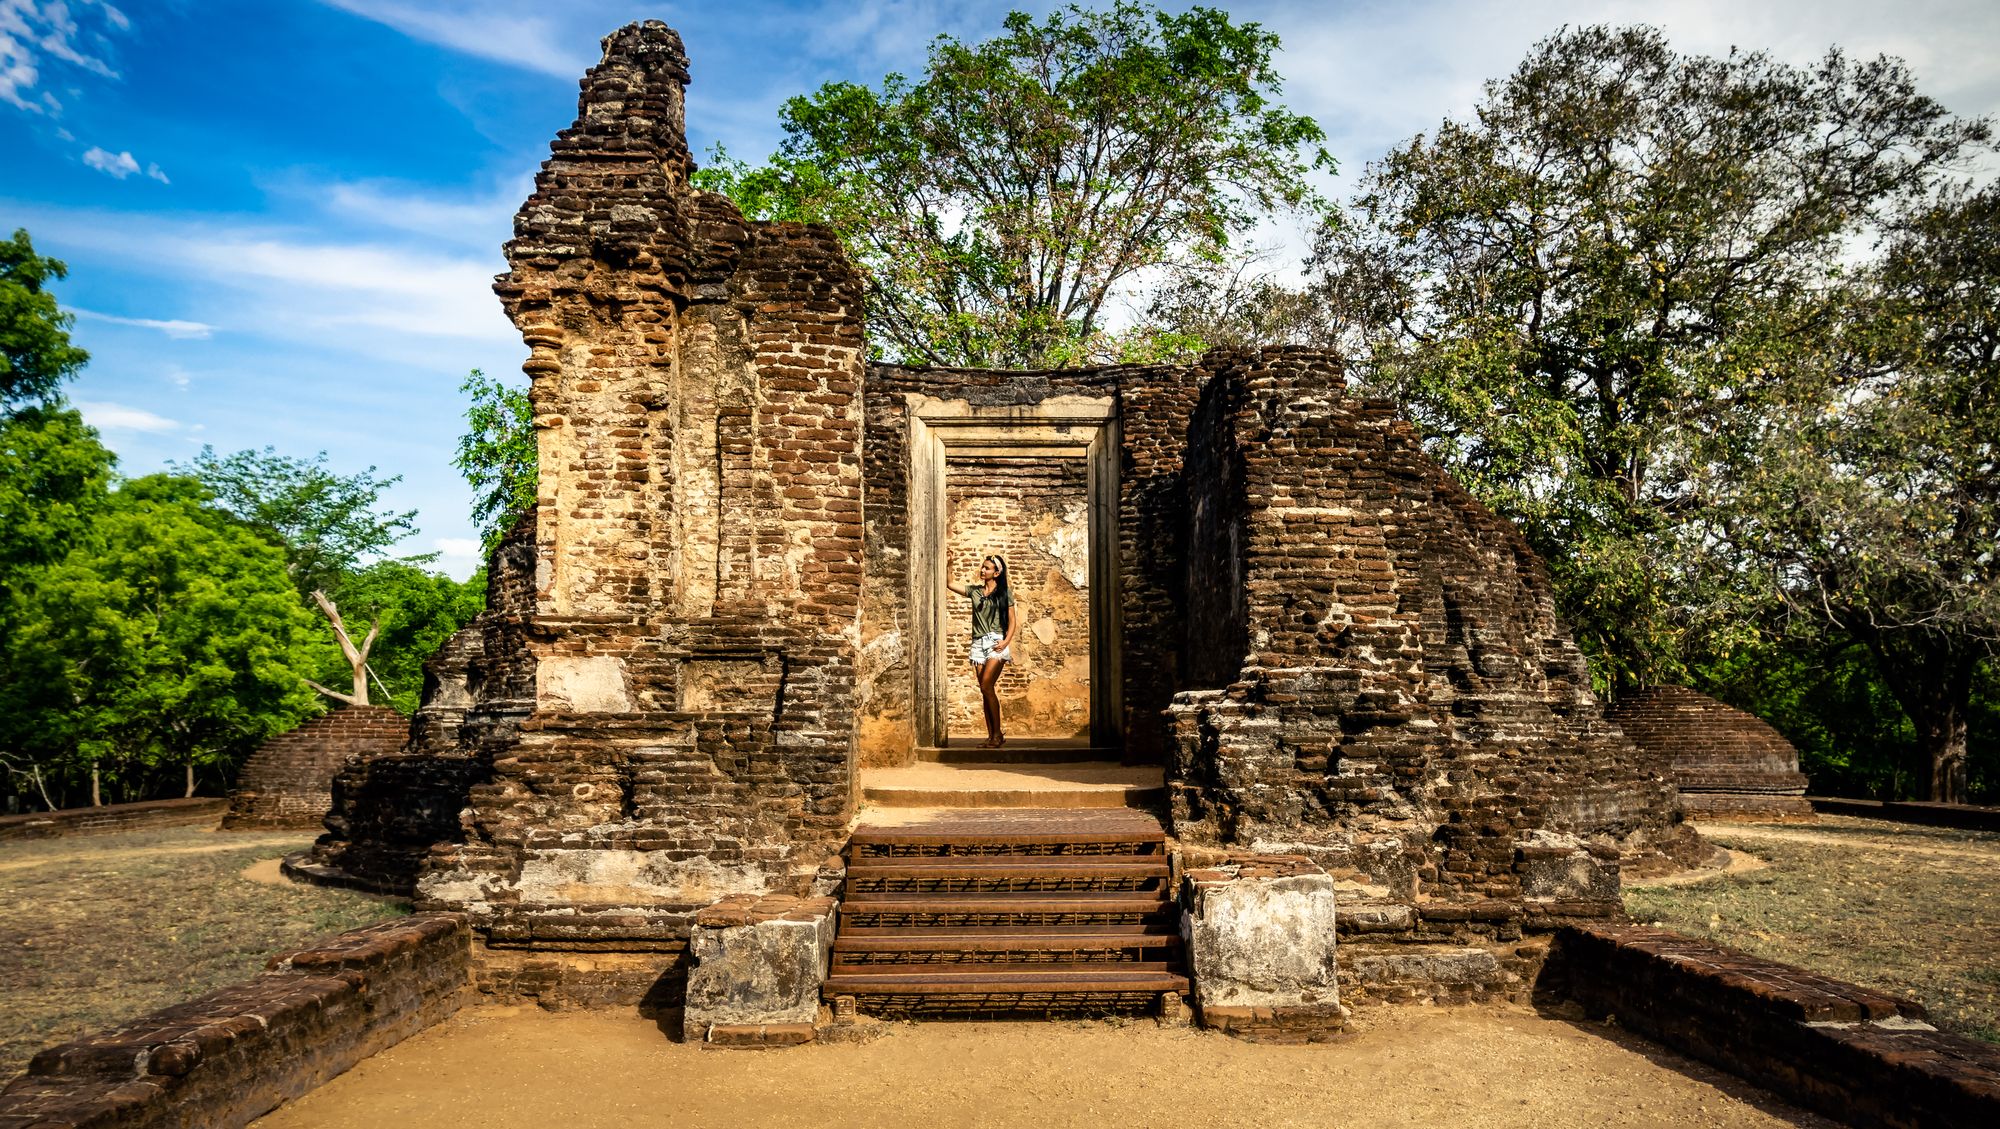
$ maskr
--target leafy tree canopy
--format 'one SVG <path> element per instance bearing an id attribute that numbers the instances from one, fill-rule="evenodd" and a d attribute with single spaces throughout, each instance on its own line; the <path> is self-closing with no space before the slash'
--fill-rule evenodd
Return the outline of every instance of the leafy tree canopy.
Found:
<path id="1" fill-rule="evenodd" d="M 1965 801 L 1968 786 L 1967 737 L 1980 665 L 2000 651 L 2000 430 L 2000 188 L 1953 192 L 1916 210 L 1894 228 L 1881 260 L 1859 273 L 1838 333 L 1824 350 L 1793 353 L 1777 396 L 1760 411 L 1747 451 L 1717 464 L 1721 482 L 1702 528 L 1709 542 L 1728 548 L 1727 564 L 1768 580 L 1771 594 L 1808 625 L 1843 632 L 1867 648 L 1917 730 L 1917 789 L 1929 798 Z"/>
<path id="2" fill-rule="evenodd" d="M 1487 502 L 1516 521 L 1552 567 L 1562 610 L 1608 687 L 1681 678 L 1702 629 L 1727 627 L 1699 611 L 1724 606 L 1687 565 L 1703 548 L 1683 536 L 1698 505 L 1695 464 L 1745 435 L 1737 426 L 1771 398 L 1777 375 L 1837 324 L 1847 255 L 1888 214 L 1932 188 L 1954 160 L 1990 136 L 1985 123 L 1958 121 L 1917 91 L 1906 67 L 1892 59 L 1854 62 L 1835 50 L 1813 69 L 1794 68 L 1759 52 L 1712 58 L 1674 54 L 1657 29 L 1567 29 L 1537 44 L 1513 75 L 1489 84 L 1475 115 L 1399 146 L 1368 171 L 1350 223 L 1323 233 L 1317 286 L 1373 387 L 1401 399 L 1440 456 Z"/>
<path id="3" fill-rule="evenodd" d="M 484 551 L 490 554 L 502 536 L 518 520 L 535 509 L 538 484 L 538 451 L 531 404 L 526 389 L 510 386 L 474 368 L 460 389 L 471 398 L 466 412 L 467 430 L 460 438 L 454 464 L 475 491 L 474 519 L 481 532 Z"/>
<path id="4" fill-rule="evenodd" d="M 1270 61 L 1279 39 L 1255 23 L 1235 24 L 1219 10 L 1197 7 L 1176 15 L 1125 1 L 1102 13 L 1068 6 L 1043 20 L 1011 12 L 1001 36 L 977 45 L 939 37 L 919 80 L 891 73 L 877 90 L 844 81 L 787 101 L 780 114 L 787 139 L 765 168 L 752 168 L 717 151 L 714 167 L 697 174 L 696 185 L 731 195 L 752 217 L 820 222 L 831 226 L 868 277 L 867 311 L 876 350 L 901 361 L 957 365 L 1039 367 L 1085 361 L 1114 350 L 1104 331 L 1111 302 L 1140 271 L 1165 276 L 1215 262 L 1272 210 L 1318 203 L 1305 177 L 1312 168 L 1331 169 L 1317 124 L 1274 103 L 1282 84 Z"/>
<path id="5" fill-rule="evenodd" d="M 18 228 L 8 240 L 0 241 L 0 408 L 25 401 L 54 399 L 63 381 L 82 369 L 89 354 L 71 344 L 68 331 L 74 316 L 62 311 L 46 288 L 49 281 L 63 279 L 68 271 L 63 262 L 36 254 L 27 231 Z"/>
<path id="6" fill-rule="evenodd" d="M 88 537 L 10 596 L 17 628 L 1 644 L 9 677 L 0 681 L 0 748 L 31 758 L 49 779 L 100 772 L 116 786 L 167 765 L 199 766 L 235 757 L 313 712 L 313 699 L 294 672 L 304 664 L 315 626 L 292 589 L 282 552 L 235 518 L 209 505 L 202 484 L 167 474 L 129 481 L 110 494 Z"/>
<path id="7" fill-rule="evenodd" d="M 212 492 L 215 504 L 239 518 L 285 552 L 291 582 L 302 596 L 316 590 L 337 591 L 341 580 L 416 531 L 416 510 L 392 512 L 383 508 L 383 496 L 401 477 L 376 478 L 374 466 L 345 477 L 329 469 L 324 451 L 311 460 L 277 454 L 272 448 L 220 456 L 207 445 L 190 463 L 175 468 L 201 482 Z M 429 555 L 404 559 L 423 562 Z"/>

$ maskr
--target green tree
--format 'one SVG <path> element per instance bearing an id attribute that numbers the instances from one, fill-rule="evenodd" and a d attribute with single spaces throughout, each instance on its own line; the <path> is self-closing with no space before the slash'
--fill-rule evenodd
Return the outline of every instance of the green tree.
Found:
<path id="1" fill-rule="evenodd" d="M 831 226 L 867 277 L 867 312 L 876 350 L 901 360 L 942 364 L 1041 367 L 1115 353 L 1104 332 L 1111 305 L 1139 272 L 1163 276 L 1223 260 L 1232 245 L 1274 210 L 1313 204 L 1307 171 L 1331 166 L 1318 125 L 1273 103 L 1282 82 L 1270 63 L 1279 39 L 1255 23 L 1235 24 L 1221 11 L 1198 7 L 1176 15 L 1121 1 L 1105 13 L 1067 7 L 1038 22 L 1025 13 L 1009 13 L 1000 36 L 976 46 L 940 36 L 918 81 L 891 73 L 877 90 L 843 81 L 787 102 L 780 113 L 787 139 L 765 168 L 751 168 L 718 151 L 714 167 L 697 175 L 696 185 L 729 194 L 753 217 L 815 221 Z"/>
<path id="2" fill-rule="evenodd" d="M 383 495 L 402 478 L 376 478 L 374 466 L 353 475 L 339 475 L 328 468 L 325 451 L 310 460 L 281 455 L 271 448 L 222 456 L 206 445 L 193 460 L 175 469 L 201 482 L 213 495 L 215 504 L 255 529 L 285 553 L 289 575 L 301 597 L 319 589 L 337 593 L 341 580 L 416 531 L 416 511 L 390 511 L 383 507 Z M 404 559 L 415 561 L 429 560 L 422 556 Z"/>
<path id="3" fill-rule="evenodd" d="M 1968 735 L 1982 665 L 2000 650 L 2000 316 L 2000 188 L 1953 193 L 1919 210 L 1893 232 L 1882 259 L 1862 276 L 1837 346 L 1819 365 L 1803 353 L 1793 356 L 1780 398 L 1765 407 L 1752 456 L 1728 459 L 1726 483 L 1708 535 L 1754 562 L 1793 615 L 1847 634 L 1867 649 L 1915 730 L 1913 780 L 1923 798 L 1965 803 L 1970 785 Z"/>
<path id="4" fill-rule="evenodd" d="M 517 520 L 535 510 L 538 486 L 538 450 L 531 403 L 526 389 L 513 387 L 473 369 L 460 389 L 471 399 L 466 412 L 467 430 L 460 438 L 454 464 L 475 491 L 474 520 L 481 532 L 484 551 L 489 554 Z"/>
<path id="5" fill-rule="evenodd" d="M 1917 91 L 1906 67 L 1890 58 L 1855 63 L 1835 50 L 1813 69 L 1798 69 L 1756 52 L 1712 58 L 1674 54 L 1657 29 L 1567 29 L 1537 44 L 1513 74 L 1489 85 L 1472 121 L 1447 121 L 1370 166 L 1349 223 L 1323 233 L 1317 290 L 1350 335 L 1368 385 L 1402 400 L 1435 451 L 1482 499 L 1515 521 L 1551 566 L 1561 607 L 1606 689 L 1686 678 L 1686 661 L 1727 618 L 1703 613 L 1733 606 L 1706 585 L 1722 574 L 1695 569 L 1706 547 L 1690 533 L 1698 462 L 1742 437 L 1793 356 L 1817 349 L 1838 322 L 1845 255 L 1888 212 L 1929 190 L 1952 161 L 1990 136 L 1985 123 L 1958 121 Z"/>
<path id="6" fill-rule="evenodd" d="M 46 288 L 49 281 L 66 278 L 67 268 L 63 262 L 36 254 L 27 231 L 18 228 L 9 240 L 0 241 L 0 408 L 28 400 L 51 400 L 58 395 L 62 382 L 83 368 L 89 354 L 71 344 L 68 334 L 74 316 L 62 311 Z"/>
<path id="7" fill-rule="evenodd" d="M 258 743 L 309 715 L 314 706 L 298 675 L 310 658 L 313 624 L 288 581 L 283 553 L 236 519 L 209 504 L 202 484 L 176 476 L 156 475 L 130 481 L 112 494 L 90 535 L 9 598 L 17 631 L 3 642 L 9 678 L 0 688 L 1 741 L 31 757 L 50 777 L 90 781 L 92 802 L 101 802 L 100 782 L 109 782 L 129 799 L 147 776 L 164 766 L 180 766 L 191 791 L 198 769 L 232 764 Z"/>

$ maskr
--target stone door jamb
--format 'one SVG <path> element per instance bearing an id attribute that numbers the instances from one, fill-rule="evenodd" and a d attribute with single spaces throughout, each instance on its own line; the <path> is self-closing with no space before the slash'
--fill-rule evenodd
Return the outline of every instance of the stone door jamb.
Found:
<path id="1" fill-rule="evenodd" d="M 1120 445 L 1116 399 L 1060 395 L 1035 404 L 990 406 L 912 395 L 907 398 L 910 631 L 915 739 L 919 746 L 941 746 L 947 737 L 947 662 L 957 655 L 947 626 L 956 621 L 945 606 L 943 549 L 947 523 L 946 463 L 950 455 L 1085 459 L 1090 631 L 1089 708 L 1092 746 L 1114 749 L 1122 745 L 1122 667 L 1118 562 L 1119 457 Z"/>

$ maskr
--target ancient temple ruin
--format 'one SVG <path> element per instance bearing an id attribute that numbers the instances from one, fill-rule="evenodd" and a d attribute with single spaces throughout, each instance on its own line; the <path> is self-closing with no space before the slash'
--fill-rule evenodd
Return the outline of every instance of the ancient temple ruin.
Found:
<path id="1" fill-rule="evenodd" d="M 407 751 L 346 772 L 314 865 L 471 915 L 484 986 L 548 999 L 633 1000 L 670 991 L 701 912 L 736 894 L 727 922 L 782 920 L 790 910 L 755 898 L 857 897 L 860 860 L 895 891 L 894 859 L 926 848 L 856 821 L 866 774 L 935 759 L 969 730 L 960 606 L 944 593 L 987 551 L 1008 554 L 1023 610 L 1022 657 L 1002 687 L 1019 734 L 1155 777 L 1161 810 L 1119 816 L 1137 886 L 1167 900 L 1181 867 L 1202 867 L 1209 902 L 1219 881 L 1323 875 L 1338 904 L 1343 992 L 1392 999 L 1518 995 L 1556 923 L 1618 916 L 1620 870 L 1673 868 L 1702 856 L 1661 764 L 1607 723 L 1527 544 L 1430 461 L 1391 405 L 1352 397 L 1336 356 L 1294 349 L 1211 353 L 1196 364 L 1021 372 L 919 368 L 867 362 L 859 278 L 831 234 L 808 226 L 746 221 L 728 198 L 692 189 L 682 110 L 688 63 L 675 33 L 652 21 L 614 33 L 520 212 L 496 291 L 527 344 L 541 467 L 539 504 L 494 557 L 488 610 L 437 657 Z M 1042 821 L 1035 851 L 1063 853 L 1060 821 Z M 1032 866 L 1013 868 L 1010 890 L 1050 889 Z M 1004 854 L 1005 816 L 970 838 Z"/>

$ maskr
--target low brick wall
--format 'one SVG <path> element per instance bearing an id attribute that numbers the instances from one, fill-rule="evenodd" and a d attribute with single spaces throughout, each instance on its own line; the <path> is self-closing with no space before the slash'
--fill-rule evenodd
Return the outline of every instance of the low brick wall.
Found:
<path id="1" fill-rule="evenodd" d="M 216 827 L 228 808 L 228 800 L 220 798 L 197 797 L 110 805 L 16 815 L 0 816 L 0 841 L 112 833 L 138 830 L 189 826 Z"/>
<path id="2" fill-rule="evenodd" d="M 1619 1025 L 1744 1078 L 1800 1104 L 1856 1126 L 1929 1127 L 2000 1125 L 2000 1047 L 1945 1034 L 1930 1028 L 1921 1005 L 1717 945 L 1644 926 L 1606 925 L 1559 930 L 1536 991 L 1539 1002 L 1573 1001 L 1592 1017 L 1614 1016 Z"/>
<path id="3" fill-rule="evenodd" d="M 332 779 L 351 763 L 398 753 L 408 736 L 411 721 L 394 710 L 379 705 L 339 708 L 269 740 L 246 760 L 238 774 L 224 826 L 230 829 L 319 829 L 332 804 Z"/>
<path id="4" fill-rule="evenodd" d="M 1816 812 L 1823 814 L 1845 815 L 1967 830 L 2000 832 L 2000 807 L 1913 801 L 1881 801 L 1826 797 L 1807 797 Z"/>
<path id="5" fill-rule="evenodd" d="M 309 947 L 275 956 L 263 975 L 35 1055 L 27 1072 L 0 1090 L 0 1129 L 116 1126 L 120 1129 L 240 1127 L 455 1012 L 469 993 L 469 930 L 461 914 L 421 914 L 350 931 Z"/>

